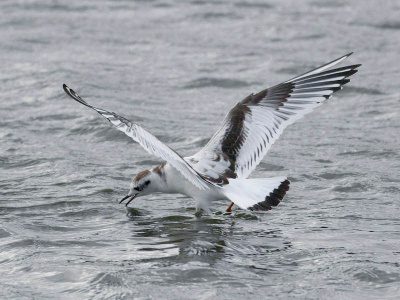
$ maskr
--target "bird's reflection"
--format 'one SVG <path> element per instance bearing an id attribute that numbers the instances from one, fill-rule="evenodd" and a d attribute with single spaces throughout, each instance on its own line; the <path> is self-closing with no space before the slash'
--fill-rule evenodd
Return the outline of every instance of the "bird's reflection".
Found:
<path id="1" fill-rule="evenodd" d="M 235 228 L 235 217 L 217 212 L 199 217 L 194 216 L 195 208 L 190 208 L 184 209 L 172 215 L 151 217 L 152 212 L 135 208 L 128 208 L 128 216 L 134 225 L 132 235 L 133 239 L 146 237 L 148 240 L 148 245 L 139 249 L 155 249 L 154 258 L 157 258 L 157 251 L 166 248 L 176 247 L 179 259 L 195 255 L 200 256 L 205 255 L 215 257 L 217 260 L 219 256 L 224 254 L 227 246 L 226 239 L 233 235 Z M 160 255 L 164 257 L 164 252 Z"/>
<path id="2" fill-rule="evenodd" d="M 193 256 L 197 256 L 197 260 L 205 260 L 211 264 L 221 259 L 234 255 L 250 255 L 268 253 L 272 250 L 279 251 L 287 247 L 287 242 L 278 236 L 275 231 L 261 231 L 253 229 L 252 224 L 258 224 L 257 220 L 263 217 L 252 213 L 239 210 L 230 215 L 219 211 L 199 217 L 194 216 L 195 208 L 191 207 L 160 212 L 166 215 L 158 215 L 153 211 L 128 207 L 128 216 L 132 222 L 132 243 L 139 238 L 141 245 L 136 251 L 153 251 L 150 258 L 155 259 L 168 257 L 181 262 L 193 260 Z M 270 237 L 262 245 L 257 246 L 257 235 L 262 235 L 263 238 Z"/>

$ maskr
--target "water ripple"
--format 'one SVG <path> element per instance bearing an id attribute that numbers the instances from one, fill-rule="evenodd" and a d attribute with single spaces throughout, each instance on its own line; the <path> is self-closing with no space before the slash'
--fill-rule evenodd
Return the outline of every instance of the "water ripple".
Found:
<path id="1" fill-rule="evenodd" d="M 188 89 L 201 88 L 210 87 L 231 88 L 238 88 L 247 86 L 251 85 L 248 83 L 240 80 L 232 79 L 228 79 L 216 78 L 205 77 L 194 80 L 193 80 L 183 86 L 183 88 Z"/>

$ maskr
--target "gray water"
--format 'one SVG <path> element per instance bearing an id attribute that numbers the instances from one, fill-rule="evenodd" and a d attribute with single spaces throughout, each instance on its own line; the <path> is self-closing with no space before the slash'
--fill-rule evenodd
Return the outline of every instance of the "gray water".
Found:
<path id="1" fill-rule="evenodd" d="M 271 298 L 326 299 L 398 299 L 400 294 L 400 207 L 399 203 L 400 131 L 400 1 L 264 1 L 260 0 L 180 1 L 9 1 L 0 1 L 0 39 L 0 299 L 259 299 Z M 130 179 L 137 172 L 159 162 L 95 113 L 72 101 L 62 92 L 62 83 L 67 83 L 89 101 L 138 122 L 183 155 L 192 154 L 204 145 L 230 107 L 250 93 L 292 77 L 351 51 L 356 52 L 346 63 L 363 63 L 352 82 L 322 107 L 287 129 L 255 172 L 254 177 L 288 175 L 292 183 L 286 198 L 275 210 L 260 214 L 237 210 L 232 216 L 222 215 L 227 203 L 215 203 L 212 215 L 195 218 L 195 201 L 180 195 L 154 195 L 139 199 L 128 210 L 116 203 L 128 190 Z"/>

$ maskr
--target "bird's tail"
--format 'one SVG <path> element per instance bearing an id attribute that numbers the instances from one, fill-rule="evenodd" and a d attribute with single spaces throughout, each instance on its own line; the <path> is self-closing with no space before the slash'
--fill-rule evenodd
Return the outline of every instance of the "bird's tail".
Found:
<path id="1" fill-rule="evenodd" d="M 285 177 L 274 177 L 272 178 L 240 179 L 229 180 L 229 184 L 225 186 L 223 192 L 227 198 L 228 198 L 236 205 L 243 209 L 258 211 L 264 211 L 272 209 L 273 206 L 277 206 L 283 198 L 289 189 L 289 180 Z"/>

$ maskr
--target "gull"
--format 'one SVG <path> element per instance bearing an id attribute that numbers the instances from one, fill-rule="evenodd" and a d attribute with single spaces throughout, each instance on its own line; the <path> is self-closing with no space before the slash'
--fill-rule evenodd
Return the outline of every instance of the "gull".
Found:
<path id="1" fill-rule="evenodd" d="M 113 125 L 143 147 L 146 151 L 162 160 L 161 164 L 142 171 L 132 178 L 128 194 L 120 200 L 120 204 L 126 201 L 126 207 L 136 198 L 153 193 L 181 193 L 196 200 L 196 213 L 210 212 L 209 207 L 214 200 L 224 200 L 231 201 L 226 212 L 231 213 L 233 204 L 244 210 L 259 211 L 267 211 L 281 202 L 289 188 L 290 183 L 286 176 L 267 178 L 248 178 L 286 127 L 318 107 L 350 81 L 349 77 L 357 72 L 358 64 L 331 69 L 353 53 L 349 53 L 322 66 L 286 81 L 256 93 L 252 93 L 239 102 L 228 112 L 219 128 L 204 147 L 193 156 L 183 157 L 142 127 L 115 113 L 90 105 L 73 90 L 63 83 L 63 90 L 76 101 L 94 110 L 109 121 Z"/>

